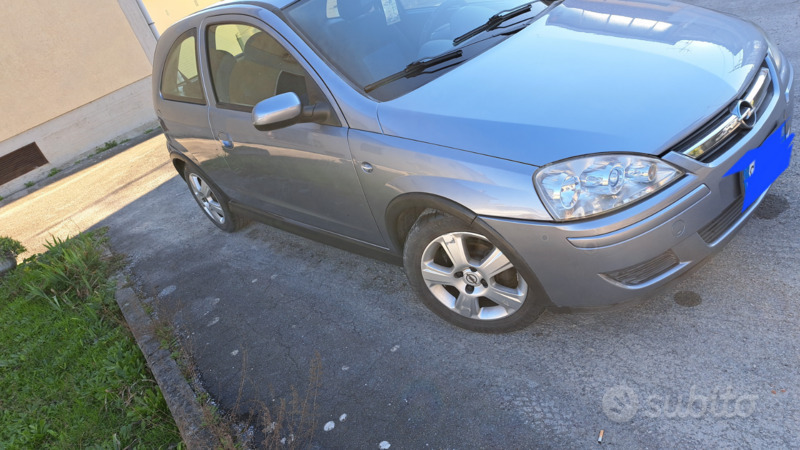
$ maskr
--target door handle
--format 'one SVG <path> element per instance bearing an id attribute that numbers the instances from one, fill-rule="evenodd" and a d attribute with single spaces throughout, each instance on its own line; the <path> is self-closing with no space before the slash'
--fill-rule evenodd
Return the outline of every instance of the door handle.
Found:
<path id="1" fill-rule="evenodd" d="M 219 141 L 220 141 L 224 150 L 232 150 L 234 147 L 234 143 L 229 134 L 224 132 L 220 132 L 217 136 Z"/>

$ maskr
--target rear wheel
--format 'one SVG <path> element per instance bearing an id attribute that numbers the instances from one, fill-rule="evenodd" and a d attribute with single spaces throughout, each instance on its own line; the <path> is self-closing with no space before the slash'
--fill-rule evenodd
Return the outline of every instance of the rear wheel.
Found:
<path id="1" fill-rule="evenodd" d="M 437 212 L 426 214 L 419 218 L 409 233 L 404 248 L 404 264 L 409 280 L 425 304 L 436 314 L 455 325 L 474 331 L 499 333 L 519 329 L 533 322 L 542 313 L 544 302 L 533 297 L 527 282 L 501 243 L 493 242 L 485 232 L 454 217 Z"/>
<path id="2" fill-rule="evenodd" d="M 221 191 L 213 184 L 206 180 L 205 175 L 201 175 L 197 169 L 188 166 L 185 171 L 185 179 L 192 193 L 194 198 L 205 214 L 217 227 L 227 232 L 232 232 L 239 228 L 240 222 L 236 216 L 230 211 L 227 200 L 221 195 Z"/>

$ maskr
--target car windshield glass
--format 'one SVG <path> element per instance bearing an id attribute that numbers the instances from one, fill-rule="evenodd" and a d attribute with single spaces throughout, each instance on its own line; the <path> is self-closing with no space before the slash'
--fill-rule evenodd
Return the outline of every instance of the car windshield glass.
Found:
<path id="1" fill-rule="evenodd" d="M 328 63 L 336 68 L 354 84 L 362 89 L 403 71 L 412 63 L 437 57 L 459 47 L 479 41 L 480 37 L 454 43 L 455 39 L 485 24 L 494 16 L 519 7 L 525 2 L 518 0 L 300 0 L 287 7 L 284 11 L 289 22 Z M 512 20 L 492 28 L 500 30 L 536 16 L 547 8 L 551 1 L 539 1 L 530 4 L 530 11 L 525 11 Z M 409 90 L 421 84 L 408 84 Z M 430 81 L 431 77 L 426 77 L 421 83 Z M 394 97 L 404 92 L 394 92 Z M 492 36 L 485 32 L 482 36 Z M 444 65 L 450 69 L 454 65 Z M 465 53 L 466 59 L 471 53 Z"/>

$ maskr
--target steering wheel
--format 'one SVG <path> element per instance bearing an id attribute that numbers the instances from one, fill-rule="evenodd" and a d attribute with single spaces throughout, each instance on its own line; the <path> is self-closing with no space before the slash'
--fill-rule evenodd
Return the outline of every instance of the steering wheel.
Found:
<path id="1" fill-rule="evenodd" d="M 423 27 L 420 36 L 420 45 L 433 39 L 433 34 L 442 27 L 449 24 L 451 16 L 459 9 L 467 5 L 465 0 L 446 0 L 436 8 L 430 16 Z M 453 35 L 448 37 L 452 39 Z"/>

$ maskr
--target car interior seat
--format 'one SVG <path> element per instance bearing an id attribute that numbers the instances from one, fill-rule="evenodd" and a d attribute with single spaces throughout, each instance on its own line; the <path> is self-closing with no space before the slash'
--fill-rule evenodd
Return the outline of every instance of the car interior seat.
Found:
<path id="1" fill-rule="evenodd" d="M 275 95 L 278 76 L 281 70 L 275 63 L 279 61 L 284 50 L 274 39 L 264 32 L 257 32 L 248 39 L 244 46 L 242 56 L 235 64 L 230 74 L 230 97 L 231 103 L 248 106 L 252 106 L 261 101 Z"/>
<path id="2" fill-rule="evenodd" d="M 230 103 L 230 84 L 231 73 L 236 62 L 234 56 L 229 52 L 222 50 L 211 50 L 209 53 L 209 63 L 216 97 L 218 102 L 225 103 Z"/>

